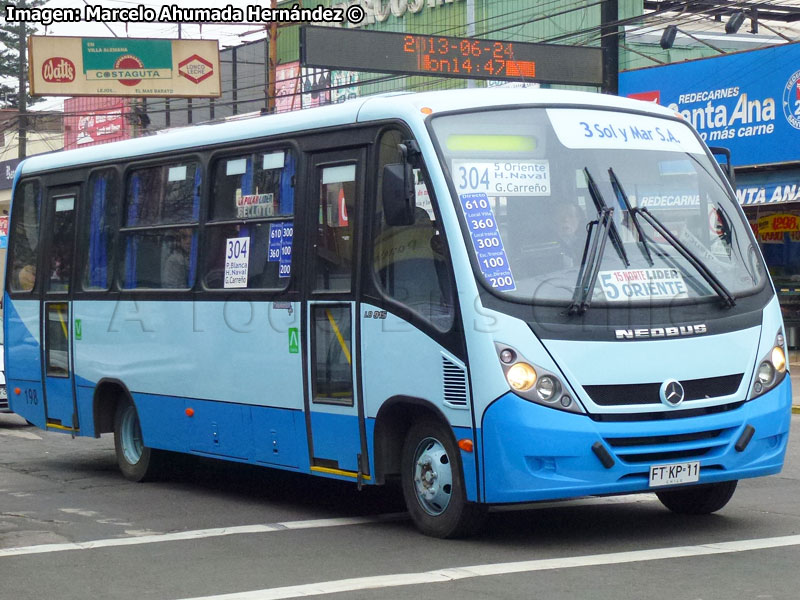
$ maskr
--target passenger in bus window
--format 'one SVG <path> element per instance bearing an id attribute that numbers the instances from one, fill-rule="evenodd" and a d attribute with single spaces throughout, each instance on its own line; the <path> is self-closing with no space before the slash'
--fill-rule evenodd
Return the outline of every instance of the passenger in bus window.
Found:
<path id="1" fill-rule="evenodd" d="M 171 252 L 163 263 L 161 283 L 162 288 L 183 288 L 190 287 L 189 276 L 189 258 L 191 250 L 193 234 L 191 230 L 182 230 L 177 237 L 177 240 L 173 239 L 171 245 Z"/>
<path id="2" fill-rule="evenodd" d="M 35 285 L 36 273 L 36 267 L 32 264 L 26 264 L 17 269 L 17 279 L 18 289 L 22 291 L 31 291 Z"/>

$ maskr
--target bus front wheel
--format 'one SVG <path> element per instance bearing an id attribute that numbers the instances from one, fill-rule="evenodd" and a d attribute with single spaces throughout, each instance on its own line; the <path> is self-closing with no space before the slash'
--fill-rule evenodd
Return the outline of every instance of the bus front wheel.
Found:
<path id="1" fill-rule="evenodd" d="M 467 502 L 463 477 L 458 459 L 457 448 L 448 430 L 437 422 L 431 421 L 421 421 L 412 425 L 405 438 L 402 451 L 402 487 L 406 506 L 415 525 L 426 535 L 442 538 L 462 537 L 477 532 L 483 523 L 486 513 L 480 506 Z"/>
<path id="2" fill-rule="evenodd" d="M 162 461 L 162 452 L 144 446 L 138 414 L 132 402 L 128 400 L 123 400 L 118 403 L 115 415 L 114 426 L 115 449 L 118 465 L 124 477 L 129 480 L 139 482 L 155 477 Z"/>
<path id="3" fill-rule="evenodd" d="M 657 497 L 666 508 L 677 514 L 698 515 L 710 514 L 723 508 L 732 497 L 737 486 L 737 480 L 724 482 L 700 485 L 656 492 Z"/>

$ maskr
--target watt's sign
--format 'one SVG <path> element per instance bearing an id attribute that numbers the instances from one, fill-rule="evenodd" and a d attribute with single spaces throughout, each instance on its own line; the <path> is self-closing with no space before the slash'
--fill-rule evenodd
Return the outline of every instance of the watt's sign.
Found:
<path id="1" fill-rule="evenodd" d="M 106 96 L 205 97 L 217 97 L 221 95 L 218 43 L 214 40 L 184 40 L 31 36 L 29 42 L 31 95 Z"/>
<path id="2" fill-rule="evenodd" d="M 619 95 L 657 102 L 678 112 L 690 121 L 709 145 L 728 147 L 732 152 L 733 164 L 737 166 L 774 164 L 800 160 L 800 42 L 762 49 L 624 72 L 619 77 Z"/>

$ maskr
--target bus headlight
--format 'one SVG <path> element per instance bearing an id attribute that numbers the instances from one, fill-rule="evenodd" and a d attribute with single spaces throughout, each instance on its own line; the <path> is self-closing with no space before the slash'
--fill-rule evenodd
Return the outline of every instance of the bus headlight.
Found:
<path id="1" fill-rule="evenodd" d="M 777 386 L 784 378 L 787 371 L 787 364 L 785 351 L 783 345 L 785 341 L 783 334 L 779 331 L 776 337 L 774 345 L 769 354 L 762 359 L 757 368 L 752 390 L 749 399 L 755 398 L 763 394 Z"/>
<path id="2" fill-rule="evenodd" d="M 511 388 L 518 392 L 524 392 L 530 390 L 536 382 L 537 376 L 535 369 L 527 363 L 523 362 L 517 362 L 510 367 L 506 372 L 506 378 Z"/>
<path id="3" fill-rule="evenodd" d="M 772 351 L 771 356 L 771 362 L 773 366 L 778 373 L 783 373 L 786 369 L 786 359 L 784 351 L 781 346 L 775 346 Z"/>
<path id="4" fill-rule="evenodd" d="M 510 389 L 520 397 L 534 403 L 564 411 L 581 414 L 585 413 L 581 403 L 577 401 L 572 393 L 565 385 L 559 375 L 529 361 L 515 349 L 505 344 L 495 342 L 498 359 Z"/>

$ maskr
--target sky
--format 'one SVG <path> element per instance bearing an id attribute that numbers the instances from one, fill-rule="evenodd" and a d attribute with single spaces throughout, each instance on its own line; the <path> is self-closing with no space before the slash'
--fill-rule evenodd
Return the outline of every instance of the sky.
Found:
<path id="1" fill-rule="evenodd" d="M 106 37 L 115 35 L 119 37 L 145 37 L 178 38 L 178 23 L 133 23 L 111 22 L 105 23 L 93 22 L 53 24 L 41 30 L 48 35 L 59 35 L 93 37 Z M 216 8 L 229 4 L 235 7 L 243 8 L 251 4 L 268 5 L 269 0 L 171 0 L 71 0 L 50 0 L 43 6 L 54 8 L 84 8 L 86 4 L 99 5 L 110 8 L 131 8 L 140 5 L 157 9 L 169 4 L 185 7 L 197 8 L 201 7 Z M 226 25 L 209 25 L 183 24 L 181 28 L 181 37 L 193 39 L 219 39 L 222 46 L 236 45 L 263 36 L 263 29 L 249 25 L 236 24 Z"/>
<path id="2" fill-rule="evenodd" d="M 136 37 L 179 38 L 179 27 L 176 23 L 82 22 L 80 23 L 57 23 L 47 26 L 39 26 L 39 34 L 58 36 L 104 37 Z M 130 8 L 143 5 L 157 10 L 166 5 L 171 4 L 181 7 L 206 8 L 218 8 L 227 4 L 243 9 L 248 5 L 256 3 L 269 7 L 269 0 L 85 0 L 50 0 L 43 5 L 49 8 L 80 8 L 82 12 L 87 3 L 110 8 Z M 187 39 L 217 39 L 220 43 L 220 48 L 228 47 L 263 38 L 265 28 L 250 24 L 199 25 L 191 23 L 183 23 L 180 27 L 180 37 Z M 64 98 L 48 97 L 32 106 L 30 110 L 61 110 Z M 306 5 L 313 4 L 306 0 Z"/>

